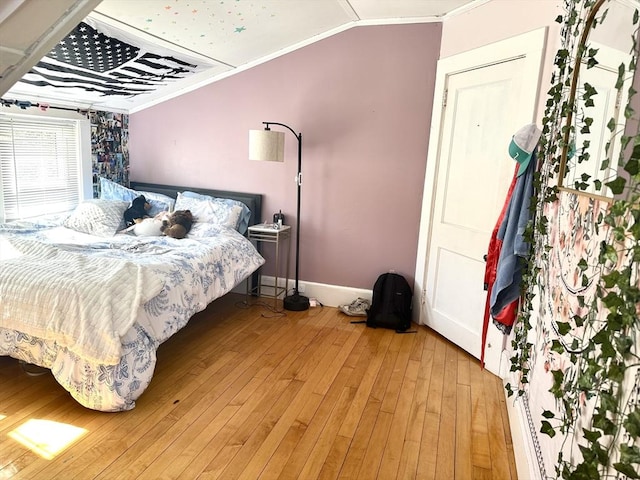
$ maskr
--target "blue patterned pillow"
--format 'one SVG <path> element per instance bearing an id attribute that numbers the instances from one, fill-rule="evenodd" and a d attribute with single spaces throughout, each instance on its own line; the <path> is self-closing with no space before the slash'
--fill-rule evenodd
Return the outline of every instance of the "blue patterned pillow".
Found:
<path id="1" fill-rule="evenodd" d="M 192 198 L 179 193 L 175 206 L 175 210 L 190 210 L 194 217 L 195 222 L 215 224 L 229 227 L 237 230 L 239 225 L 242 213 L 242 209 L 240 205 L 219 201 L 215 198 L 207 199 Z"/>
<path id="2" fill-rule="evenodd" d="M 165 211 L 172 211 L 175 204 L 175 200 L 169 196 L 153 192 L 137 191 L 123 186 L 110 180 L 100 177 L 100 198 L 108 200 L 118 200 L 125 201 L 130 203 L 133 199 L 143 194 L 147 200 L 151 204 L 151 208 L 148 213 L 150 216 L 154 216 L 158 213 Z"/>
<path id="3" fill-rule="evenodd" d="M 236 230 L 240 233 L 244 235 L 248 228 L 251 214 L 250 209 L 242 202 L 232 199 L 220 198 L 189 191 L 185 191 L 180 193 L 185 197 L 203 200 L 209 200 L 226 205 L 230 210 L 234 206 L 239 206 L 242 210 Z"/>

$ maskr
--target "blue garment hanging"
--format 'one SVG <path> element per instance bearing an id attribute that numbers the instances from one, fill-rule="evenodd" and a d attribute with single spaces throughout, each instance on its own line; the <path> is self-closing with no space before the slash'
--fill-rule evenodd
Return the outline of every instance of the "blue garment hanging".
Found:
<path id="1" fill-rule="evenodd" d="M 490 312 L 493 318 L 499 315 L 502 310 L 520 297 L 524 259 L 528 257 L 530 252 L 530 245 L 524 240 L 524 233 L 531 217 L 530 204 L 533 193 L 533 179 L 536 166 L 536 153 L 534 150 L 532 158 L 523 175 L 519 176 L 497 236 L 503 242 L 497 266 L 497 271 L 495 283 L 491 292 L 490 303 Z M 508 325 L 507 332 L 510 331 L 512 325 Z"/>

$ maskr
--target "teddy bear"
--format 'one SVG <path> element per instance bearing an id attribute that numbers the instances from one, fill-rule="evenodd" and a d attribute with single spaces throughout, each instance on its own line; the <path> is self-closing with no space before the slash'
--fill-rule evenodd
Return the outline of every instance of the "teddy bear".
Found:
<path id="1" fill-rule="evenodd" d="M 193 216 L 190 210 L 176 210 L 163 220 L 161 230 L 165 235 L 173 238 L 180 239 L 184 238 L 191 228 L 193 223 Z"/>
<path id="2" fill-rule="evenodd" d="M 143 194 L 133 199 L 129 208 L 126 209 L 124 213 L 124 219 L 127 228 L 138 223 L 143 219 L 149 217 L 147 212 L 151 207 L 150 203 L 146 199 Z"/>

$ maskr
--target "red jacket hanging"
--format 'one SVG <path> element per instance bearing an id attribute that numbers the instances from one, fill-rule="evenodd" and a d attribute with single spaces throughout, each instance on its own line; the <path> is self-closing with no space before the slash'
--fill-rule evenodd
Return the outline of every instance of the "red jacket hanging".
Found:
<path id="1" fill-rule="evenodd" d="M 480 366 L 484 369 L 484 359 L 486 340 L 490 318 L 490 299 L 493 285 L 496 279 L 498 262 L 502 246 L 502 240 L 498 239 L 497 234 L 503 220 L 516 184 L 519 165 L 516 166 L 513 177 L 501 212 L 492 233 L 488 248 L 488 252 L 485 258 L 486 263 L 484 281 L 484 288 L 487 292 L 483 322 Z M 515 319 L 515 315 L 517 308 L 517 301 L 514 301 L 499 314 L 505 316 L 504 321 L 509 321 L 511 318 L 511 325 Z"/>

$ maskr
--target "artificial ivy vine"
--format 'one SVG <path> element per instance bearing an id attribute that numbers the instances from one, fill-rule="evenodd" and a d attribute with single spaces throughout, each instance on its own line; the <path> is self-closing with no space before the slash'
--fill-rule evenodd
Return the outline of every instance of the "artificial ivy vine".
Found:
<path id="1" fill-rule="evenodd" d="M 555 58 L 556 70 L 553 75 L 543 121 L 543 133 L 538 151 L 541 167 L 535 181 L 537 195 L 532 204 L 534 219 L 529 228 L 528 239 L 533 247 L 533 255 L 526 268 L 521 312 L 515 327 L 511 368 L 519 377 L 518 385 L 506 384 L 509 395 L 525 395 L 530 372 L 543 346 L 534 344 L 533 311 L 538 308 L 541 315 L 554 316 L 555 312 L 537 306 L 540 296 L 550 296 L 547 270 L 554 254 L 550 237 L 550 206 L 559 203 L 561 195 L 573 195 L 577 198 L 590 188 L 597 193 L 609 189 L 614 195 L 611 203 L 597 197 L 592 204 L 605 205 L 592 213 L 592 231 L 599 240 L 599 251 L 587 254 L 575 263 L 583 287 L 593 284 L 593 295 L 578 296 L 579 311 L 565 319 L 551 318 L 556 337 L 548 347 L 555 354 L 567 360 L 569 366 L 549 370 L 554 379 L 551 393 L 555 399 L 556 411 L 532 412 L 540 415 L 540 431 L 552 437 L 559 434 L 564 440 L 558 456 L 555 477 L 569 480 L 617 478 L 640 479 L 640 280 L 640 123 L 633 107 L 636 90 L 626 80 L 633 77 L 636 68 L 639 13 L 636 9 L 629 21 L 633 31 L 630 61 L 619 66 L 616 90 L 626 89 L 629 101 L 624 108 L 624 124 L 620 125 L 613 119 L 606 125 L 614 139 L 607 146 L 607 154 L 601 165 L 601 172 L 617 165 L 618 174 L 612 178 L 594 180 L 584 173 L 568 186 L 577 193 L 569 193 L 558 186 L 566 174 L 566 162 L 573 152 L 573 166 L 590 161 L 590 146 L 588 139 L 576 147 L 574 140 L 577 132 L 588 133 L 594 121 L 589 114 L 598 93 L 596 88 L 587 83 L 578 84 L 574 100 L 571 91 L 577 66 L 588 69 L 597 65 L 598 49 L 588 46 L 588 33 L 606 21 L 610 0 L 564 0 L 565 13 L 556 19 L 561 25 L 561 47 Z M 619 152 L 616 159 L 611 152 Z"/>

